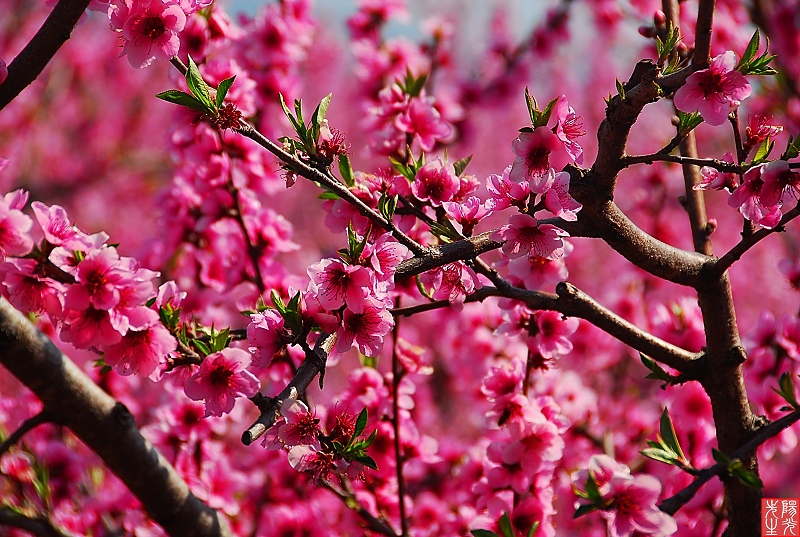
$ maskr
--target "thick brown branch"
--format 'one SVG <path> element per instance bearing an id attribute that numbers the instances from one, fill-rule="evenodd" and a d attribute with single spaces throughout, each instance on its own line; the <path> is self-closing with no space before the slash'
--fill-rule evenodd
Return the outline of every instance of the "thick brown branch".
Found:
<path id="1" fill-rule="evenodd" d="M 141 434 L 135 425 L 133 417 L 124 405 L 116 401 L 95 384 L 44 335 L 4 299 L 0 299 L 0 362 L 14 375 L 37 395 L 55 421 L 72 430 L 74 434 L 101 457 L 110 470 L 114 472 L 140 501 L 151 519 L 162 526 L 169 535 L 205 537 L 231 535 L 224 517 L 203 503 L 189 491 L 188 487 L 169 463 Z"/>
<path id="2" fill-rule="evenodd" d="M 489 239 L 491 232 L 487 232 L 479 235 L 439 246 L 428 248 L 423 255 L 414 257 L 403 262 L 399 265 L 395 274 L 395 280 L 400 281 L 440 266 L 460 260 L 467 260 L 476 258 L 480 254 L 499 248 L 502 243 Z"/>
<path id="3" fill-rule="evenodd" d="M 89 4 L 91 0 L 60 0 L 38 31 L 30 41 L 8 66 L 8 75 L 5 81 L 0 84 L 0 111 L 4 108 L 20 93 L 35 80 L 59 49 L 70 37 L 73 29 Z"/>
<path id="4" fill-rule="evenodd" d="M 690 132 L 680 143 L 680 150 L 687 160 L 682 166 L 685 190 L 685 197 L 684 206 L 688 213 L 694 247 L 696 252 L 706 255 L 713 255 L 703 190 L 694 190 L 695 185 L 700 183 L 702 176 L 697 165 L 689 160 L 697 160 L 697 151 L 694 133 Z"/>
<path id="5" fill-rule="evenodd" d="M 710 49 L 712 34 L 713 18 L 715 7 L 715 0 L 700 0 L 698 8 L 698 14 L 695 32 L 695 48 L 692 63 L 696 70 L 703 69 L 708 67 L 710 58 Z"/>

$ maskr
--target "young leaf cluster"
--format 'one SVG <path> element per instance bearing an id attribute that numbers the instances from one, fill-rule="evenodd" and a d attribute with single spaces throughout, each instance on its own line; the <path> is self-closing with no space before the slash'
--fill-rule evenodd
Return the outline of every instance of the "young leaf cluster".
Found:
<path id="1" fill-rule="evenodd" d="M 366 232 L 364 237 L 360 238 L 352 226 L 352 222 L 348 224 L 348 248 L 337 250 L 343 260 L 350 265 L 355 265 L 359 263 L 370 233 Z"/>
<path id="2" fill-rule="evenodd" d="M 377 463 L 365 452 L 372 444 L 377 436 L 377 429 L 372 432 L 367 439 L 359 438 L 365 430 L 368 420 L 368 413 L 365 407 L 359 414 L 357 418 L 353 434 L 346 445 L 336 441 L 333 442 L 334 449 L 339 456 L 346 460 L 360 463 L 369 468 L 374 470 L 378 470 Z"/>
<path id="3" fill-rule="evenodd" d="M 656 38 L 656 46 L 658 57 L 657 64 L 661 70 L 662 75 L 666 75 L 675 72 L 682 66 L 684 62 L 680 57 L 676 49 L 677 44 L 680 42 L 680 33 L 679 28 L 675 27 L 669 22 L 667 28 L 666 39 L 662 41 L 658 35 Z"/>
<path id="4" fill-rule="evenodd" d="M 660 419 L 660 426 L 656 441 L 647 441 L 649 448 L 641 451 L 641 454 L 651 459 L 681 468 L 692 473 L 697 473 L 684 454 L 679 442 L 672 422 L 667 409 L 665 408 Z"/>
<path id="5" fill-rule="evenodd" d="M 662 381 L 665 383 L 660 387 L 664 391 L 668 385 L 676 384 L 677 378 L 666 371 L 657 363 L 645 355 L 640 352 L 640 358 L 643 364 L 650 372 L 645 378 Z"/>
<path id="6" fill-rule="evenodd" d="M 788 160 L 796 158 L 800 155 L 800 136 L 796 137 L 790 136 L 787 145 L 786 149 L 782 155 L 780 160 Z"/>
<path id="7" fill-rule="evenodd" d="M 546 126 L 549 121 L 553 108 L 557 101 L 557 98 L 550 101 L 544 110 L 539 110 L 536 98 L 531 95 L 527 86 L 525 89 L 525 99 L 532 127 L 534 129 L 541 126 Z M 520 132 L 529 132 L 533 130 L 529 127 L 520 128 Z"/>
<path id="8" fill-rule="evenodd" d="M 401 80 L 397 80 L 397 83 L 404 93 L 410 97 L 418 97 L 427 82 L 428 74 L 426 73 L 418 77 L 414 77 L 410 70 L 407 69 L 404 78 Z"/>
<path id="9" fill-rule="evenodd" d="M 716 449 L 712 448 L 712 456 L 717 463 L 726 467 L 728 476 L 737 478 L 744 485 L 752 488 L 759 489 L 763 489 L 763 483 L 756 473 L 745 469 L 741 460 L 737 458 L 730 459 L 723 453 Z"/>
<path id="10" fill-rule="evenodd" d="M 792 375 L 789 373 L 783 373 L 779 380 L 779 389 L 772 389 L 791 406 L 787 407 L 783 407 L 781 410 L 795 411 L 800 410 L 800 404 L 797 399 L 793 382 Z"/>
<path id="11" fill-rule="evenodd" d="M 776 56 L 768 54 L 769 43 L 768 40 L 764 51 L 760 56 L 756 56 L 760 45 L 760 34 L 757 29 L 748 44 L 736 68 L 739 71 L 744 75 L 774 75 L 778 72 L 773 68 L 768 65 Z"/>
<path id="12" fill-rule="evenodd" d="M 308 124 L 304 119 L 301 100 L 295 100 L 293 104 L 294 114 L 288 107 L 282 94 L 280 94 L 280 103 L 284 113 L 289 120 L 297 136 L 296 138 L 286 137 L 278 138 L 292 155 L 301 155 L 307 157 L 315 162 L 319 161 L 318 156 L 318 150 L 320 135 L 331 99 L 332 93 L 325 96 L 316 107 Z M 348 172 L 348 176 L 352 181 L 352 169 L 349 165 L 349 158 L 344 165 Z M 321 162 L 327 167 L 332 162 Z M 343 165 L 340 157 L 340 172 Z"/>
<path id="13" fill-rule="evenodd" d="M 159 93 L 156 97 L 171 103 L 190 108 L 199 112 L 212 119 L 217 118 L 222 107 L 227 94 L 235 80 L 235 76 L 227 78 L 220 82 L 213 99 L 211 93 L 213 89 L 204 80 L 195 62 L 189 56 L 188 61 L 188 67 L 185 78 L 190 94 L 176 89 L 169 90 Z"/>
<path id="14" fill-rule="evenodd" d="M 271 293 L 271 299 L 277 311 L 284 318 L 284 326 L 297 338 L 301 337 L 302 331 L 302 317 L 300 305 L 301 295 L 299 291 L 291 298 L 288 304 L 284 303 L 282 299 L 274 289 Z"/>

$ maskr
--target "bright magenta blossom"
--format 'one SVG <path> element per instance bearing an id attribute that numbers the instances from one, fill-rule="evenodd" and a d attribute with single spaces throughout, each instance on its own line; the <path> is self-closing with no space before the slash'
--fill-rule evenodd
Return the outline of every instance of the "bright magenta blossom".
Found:
<path id="1" fill-rule="evenodd" d="M 104 349 L 104 361 L 122 375 L 138 374 L 144 376 L 150 376 L 152 380 L 157 380 L 159 366 L 164 363 L 168 354 L 177 348 L 177 341 L 162 324 L 156 321 L 151 325 L 141 330 L 129 330 L 118 343 Z"/>
<path id="2" fill-rule="evenodd" d="M 309 291 L 317 296 L 322 307 L 328 310 L 336 310 L 346 303 L 349 307 L 357 310 L 361 309 L 365 297 L 371 285 L 370 269 L 356 265 L 348 265 L 339 260 L 333 259 L 325 259 L 315 264 L 310 266 L 307 271 L 310 278 Z"/>
<path id="3" fill-rule="evenodd" d="M 661 492 L 661 484 L 654 476 L 646 475 L 630 476 L 632 475 L 614 474 L 609 483 L 609 497 L 613 499 L 612 509 L 607 511 L 601 511 L 601 515 L 608 521 L 610 537 L 630 537 L 638 532 L 639 534 L 664 536 L 674 534 L 677 530 L 677 524 L 671 516 L 659 510 L 656 504 Z"/>
<path id="4" fill-rule="evenodd" d="M 748 97 L 753 90 L 742 74 L 734 69 L 737 61 L 735 55 L 731 50 L 713 58 L 708 68 L 694 73 L 688 77 L 684 86 L 678 89 L 674 96 L 674 105 L 683 112 L 693 112 L 699 110 L 705 121 L 714 126 L 723 124 L 726 120 L 729 113 L 737 108 L 740 101 Z"/>
<path id="5" fill-rule="evenodd" d="M 436 206 L 440 206 L 442 202 L 451 201 L 459 190 L 460 182 L 451 165 L 447 165 L 438 157 L 420 168 L 417 172 L 412 187 L 413 194 L 419 199 L 423 201 L 430 201 L 431 205 Z"/>
<path id="6" fill-rule="evenodd" d="M 382 349 L 384 336 L 390 332 L 394 325 L 393 317 L 382 303 L 371 297 L 364 298 L 362 310 L 357 311 L 349 307 L 344 310 L 342 327 L 338 334 L 337 349 L 340 353 L 349 350 L 354 344 L 362 354 L 369 356 L 377 356 Z"/>
<path id="7" fill-rule="evenodd" d="M 125 43 L 122 54 L 127 55 L 129 63 L 135 68 L 147 67 L 155 60 L 168 60 L 177 55 L 180 45 L 178 34 L 182 31 L 186 23 L 186 15 L 180 6 L 164 0 L 131 0 L 132 4 L 128 6 L 122 5 L 116 8 L 118 19 L 112 18 L 112 23 L 120 24 Z"/>
<path id="8" fill-rule="evenodd" d="M 416 97 L 411 99 L 408 107 L 403 114 L 398 115 L 395 121 L 395 126 L 402 132 L 413 135 L 419 143 L 420 148 L 424 151 L 431 151 L 435 145 L 436 141 L 445 138 L 450 135 L 452 128 L 442 120 L 441 116 L 433 105 L 432 99 L 421 97 Z"/>
<path id="9" fill-rule="evenodd" d="M 219 352 L 211 354 L 204 359 L 199 371 L 186 380 L 184 391 L 189 398 L 195 400 L 204 400 L 205 406 L 205 416 L 214 416 L 218 417 L 231 411 L 237 397 L 252 397 L 258 392 L 260 384 L 257 378 L 246 369 L 251 360 L 250 354 L 243 350 L 234 348 L 226 348 Z"/>

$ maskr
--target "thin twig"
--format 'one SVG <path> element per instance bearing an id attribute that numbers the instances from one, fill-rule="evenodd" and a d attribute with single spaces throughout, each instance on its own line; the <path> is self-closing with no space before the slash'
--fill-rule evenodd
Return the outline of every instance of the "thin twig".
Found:
<path id="1" fill-rule="evenodd" d="M 323 486 L 328 490 L 332 492 L 338 497 L 364 520 L 368 529 L 389 537 L 402 537 L 395 533 L 393 529 L 384 522 L 373 515 L 360 503 L 354 495 L 349 494 L 334 487 L 329 483 L 325 482 Z"/>
<path id="2" fill-rule="evenodd" d="M 398 352 L 399 326 L 399 319 L 396 319 L 393 329 L 392 336 L 392 408 L 393 412 L 392 421 L 392 425 L 394 432 L 395 465 L 398 490 L 398 503 L 401 526 L 401 536 L 406 537 L 409 530 L 405 507 L 406 485 L 403 474 L 403 468 L 404 458 L 401 449 L 401 439 L 399 395 L 399 385 L 405 372 L 399 360 Z"/>
<path id="3" fill-rule="evenodd" d="M 41 514 L 35 517 L 26 516 L 20 513 L 7 508 L 0 508 L 0 526 L 7 526 L 19 528 L 39 537 L 69 537 L 69 534 L 65 533 L 60 529 L 48 518 Z"/>
<path id="4" fill-rule="evenodd" d="M 692 499 L 702 486 L 716 476 L 727 472 L 727 466 L 718 463 L 701 471 L 692 483 L 671 497 L 664 500 L 658 505 L 661 510 L 672 515 Z M 728 457 L 730 460 L 741 459 L 753 453 L 759 446 L 800 420 L 800 410 L 796 410 L 763 428 L 750 440 Z"/>
<path id="5" fill-rule="evenodd" d="M 623 166 L 628 167 L 634 164 L 644 163 L 645 164 L 651 164 L 658 161 L 663 161 L 676 163 L 684 165 L 707 166 L 723 172 L 739 174 L 746 170 L 742 166 L 716 159 L 705 159 L 693 157 L 672 155 L 664 153 L 663 150 L 659 152 L 646 155 L 625 156 L 623 159 Z M 686 139 L 683 136 L 682 140 Z"/>
<path id="6" fill-rule="evenodd" d="M 788 212 L 784 214 L 779 223 L 773 229 L 763 228 L 756 232 L 743 237 L 735 246 L 714 263 L 715 270 L 718 275 L 722 275 L 732 264 L 740 259 L 748 250 L 773 233 L 785 231 L 785 226 L 792 220 L 800 216 L 800 203 Z"/>
<path id="7" fill-rule="evenodd" d="M 21 439 L 23 435 L 39 425 L 53 421 L 53 415 L 45 409 L 26 420 L 4 441 L 0 445 L 0 458 L 13 445 L 17 443 Z"/>
<path id="8" fill-rule="evenodd" d="M 60 0 L 35 35 L 23 49 L 8 66 L 8 75 L 4 82 L 0 83 L 0 110 L 6 107 L 10 102 L 39 76 L 45 67 L 60 48 L 71 36 L 73 29 L 89 5 L 90 0 Z"/>

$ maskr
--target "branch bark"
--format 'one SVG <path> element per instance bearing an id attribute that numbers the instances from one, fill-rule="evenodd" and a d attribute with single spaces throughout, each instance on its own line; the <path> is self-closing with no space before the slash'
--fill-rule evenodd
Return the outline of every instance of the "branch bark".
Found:
<path id="1" fill-rule="evenodd" d="M 135 425 L 133 417 L 126 407 L 112 398 L 94 383 L 43 334 L 4 299 L 0 300 L 0 363 L 37 395 L 54 421 L 68 428 L 80 439 L 100 456 L 111 471 L 115 473 L 141 502 L 150 518 L 162 526 L 169 535 L 196 537 L 227 537 L 232 535 L 223 516 L 206 505 L 190 492 L 187 485 L 158 450 L 143 437 Z"/>
<path id="2" fill-rule="evenodd" d="M 8 75 L 6 79 L 0 86 L 0 111 L 4 108 L 20 93 L 35 80 L 59 49 L 71 36 L 72 31 L 89 4 L 91 0 L 60 0 L 36 34 L 8 66 Z"/>

